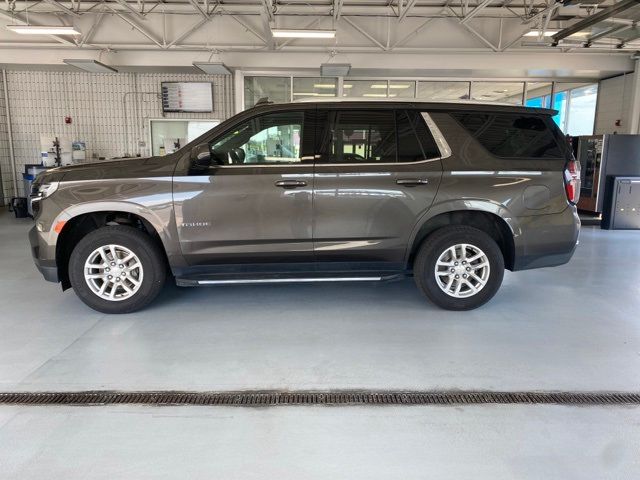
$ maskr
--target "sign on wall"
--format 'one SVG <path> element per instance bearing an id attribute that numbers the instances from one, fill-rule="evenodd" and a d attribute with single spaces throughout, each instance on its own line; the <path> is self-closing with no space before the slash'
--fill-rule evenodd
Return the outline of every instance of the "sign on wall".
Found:
<path id="1" fill-rule="evenodd" d="M 163 111 L 168 113 L 173 112 L 206 113 L 213 112 L 213 84 L 209 82 L 162 82 L 162 99 Z"/>

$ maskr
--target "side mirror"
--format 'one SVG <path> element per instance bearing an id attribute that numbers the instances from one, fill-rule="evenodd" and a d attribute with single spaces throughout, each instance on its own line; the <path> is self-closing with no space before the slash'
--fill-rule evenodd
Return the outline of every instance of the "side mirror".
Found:
<path id="1" fill-rule="evenodd" d="M 196 166 L 204 167 L 208 167 L 212 165 L 211 156 L 208 143 L 204 143 L 196 146 L 192 149 L 191 153 L 191 157 L 192 163 Z"/>

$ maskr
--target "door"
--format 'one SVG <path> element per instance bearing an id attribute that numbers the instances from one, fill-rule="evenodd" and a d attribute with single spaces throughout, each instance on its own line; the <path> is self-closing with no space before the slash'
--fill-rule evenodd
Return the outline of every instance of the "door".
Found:
<path id="1" fill-rule="evenodd" d="M 316 260 L 341 262 L 354 261 L 402 264 L 410 235 L 417 222 L 430 207 L 436 194 L 442 171 L 439 151 L 420 112 L 394 108 L 354 110 L 352 105 L 318 111 L 320 121 L 317 128 L 317 155 L 315 176 L 313 229 Z"/>
<path id="2" fill-rule="evenodd" d="M 237 263 L 257 263 L 291 261 L 311 261 L 313 257 L 312 232 L 313 132 L 307 132 L 306 119 L 311 110 L 303 108 L 294 111 L 275 108 L 273 112 L 253 116 L 245 115 L 239 123 L 195 147 L 189 161 L 189 167 L 174 178 L 174 202 L 178 235 L 185 260 L 192 266 Z"/>

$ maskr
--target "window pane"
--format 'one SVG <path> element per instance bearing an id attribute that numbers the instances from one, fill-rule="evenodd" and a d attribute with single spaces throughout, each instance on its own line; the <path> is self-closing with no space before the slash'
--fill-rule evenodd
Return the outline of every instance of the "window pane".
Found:
<path id="1" fill-rule="evenodd" d="M 438 148 L 420 113 L 414 110 L 403 111 L 399 110 L 396 115 L 396 121 L 398 140 L 398 162 L 410 162 L 441 157 Z"/>
<path id="2" fill-rule="evenodd" d="M 396 162 L 396 142 L 394 112 L 390 110 L 386 111 L 370 111 L 329 111 L 329 122 L 325 122 L 326 128 L 321 132 L 320 140 L 321 161 L 327 163 L 355 163 Z"/>
<path id="3" fill-rule="evenodd" d="M 459 112 L 450 114 L 455 118 L 491 153 L 499 157 L 514 158 L 562 158 L 562 153 L 552 132 L 542 117 L 516 114 L 488 114 Z"/>
<path id="4" fill-rule="evenodd" d="M 271 101 L 277 103 L 285 103 L 291 101 L 291 86 L 289 77 L 256 77 L 248 76 L 244 78 L 244 95 L 245 109 L 253 107 L 260 98 L 266 97 Z"/>
<path id="5" fill-rule="evenodd" d="M 597 94 L 597 84 L 579 83 L 556 83 L 556 91 L 554 95 L 553 108 L 559 112 L 554 118 L 561 130 L 566 134 L 574 136 L 579 135 L 592 135 L 595 117 Z"/>
<path id="6" fill-rule="evenodd" d="M 356 97 L 387 98 L 387 80 L 345 80 L 343 83 L 343 96 Z"/>
<path id="7" fill-rule="evenodd" d="M 527 82 L 527 93 L 526 106 L 530 107 L 551 108 L 551 104 L 552 82 Z"/>
<path id="8" fill-rule="evenodd" d="M 469 99 L 470 87 L 470 82 L 424 82 L 422 81 L 418 83 L 418 98 L 436 101 L 449 101 L 454 100 Z"/>
<path id="9" fill-rule="evenodd" d="M 337 96 L 337 80 L 333 78 L 321 77 L 323 78 L 293 78 L 293 94 L 294 100 L 309 97 L 326 97 L 333 97 Z"/>
<path id="10" fill-rule="evenodd" d="M 471 98 L 474 100 L 488 102 L 501 102 L 522 105 L 522 101 L 524 92 L 524 82 L 473 82 L 471 86 Z"/>
<path id="11" fill-rule="evenodd" d="M 571 136 L 588 135 L 593 135 L 594 126 L 598 85 L 594 84 L 589 86 L 571 90 L 570 97 L 570 108 L 569 112 L 568 125 L 566 133 Z"/>
<path id="12" fill-rule="evenodd" d="M 390 98 L 415 98 L 415 82 L 411 81 L 390 81 L 388 94 Z"/>
<path id="13" fill-rule="evenodd" d="M 283 113 L 269 114 L 254 118 L 238 126 L 210 145 L 212 164 L 225 165 L 258 164 L 287 164 L 300 162 L 300 139 L 302 134 L 303 112 L 289 112 Z"/>

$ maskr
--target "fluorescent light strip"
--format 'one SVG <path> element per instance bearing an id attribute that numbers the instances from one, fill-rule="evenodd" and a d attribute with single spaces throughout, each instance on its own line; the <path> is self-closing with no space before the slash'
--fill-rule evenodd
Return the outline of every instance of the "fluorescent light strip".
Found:
<path id="1" fill-rule="evenodd" d="M 335 89 L 337 85 L 333 84 L 313 84 L 314 88 Z"/>
<path id="2" fill-rule="evenodd" d="M 8 25 L 5 27 L 9 30 L 19 34 L 46 35 L 79 35 L 82 33 L 70 26 L 46 26 L 24 25 Z"/>
<path id="3" fill-rule="evenodd" d="M 272 29 L 272 33 L 273 37 L 278 38 L 335 38 L 336 32 L 335 30 L 305 30 L 283 29 Z"/>
<path id="4" fill-rule="evenodd" d="M 540 36 L 541 31 L 539 30 L 531 30 L 523 35 L 523 36 L 528 37 L 536 37 Z M 560 31 L 555 29 L 551 29 L 545 31 L 543 36 L 546 37 L 552 36 L 559 32 Z"/>

